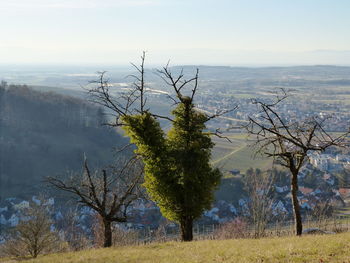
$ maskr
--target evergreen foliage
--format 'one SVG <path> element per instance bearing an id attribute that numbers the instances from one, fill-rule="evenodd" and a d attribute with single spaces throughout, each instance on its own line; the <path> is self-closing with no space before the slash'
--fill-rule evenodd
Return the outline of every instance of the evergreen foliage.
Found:
<path id="1" fill-rule="evenodd" d="M 141 114 L 124 116 L 123 120 L 125 123 L 124 129 L 131 140 L 137 146 L 136 153 L 143 158 L 145 166 L 145 186 L 150 196 L 159 206 L 163 215 L 169 219 L 178 222 L 182 226 L 190 224 L 192 234 L 192 222 L 201 215 L 205 209 L 209 209 L 213 198 L 213 192 L 220 182 L 221 174 L 219 170 L 211 167 L 209 162 L 213 144 L 209 134 L 204 131 L 208 116 L 195 110 L 191 99 L 182 99 L 171 113 L 174 117 L 173 125 L 166 136 L 160 126 L 158 120 L 147 111 Z"/>

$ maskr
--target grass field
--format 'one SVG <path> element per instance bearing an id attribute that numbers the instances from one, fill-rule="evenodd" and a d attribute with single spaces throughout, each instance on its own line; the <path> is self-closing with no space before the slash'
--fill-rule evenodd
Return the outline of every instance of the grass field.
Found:
<path id="1" fill-rule="evenodd" d="M 251 146 L 250 148 L 250 144 L 247 140 L 246 134 L 238 133 L 234 133 L 225 135 L 233 142 L 226 141 L 226 139 L 218 138 L 213 138 L 215 145 L 212 154 L 212 164 L 221 169 L 226 176 L 230 170 L 237 169 L 241 171 L 241 173 L 245 173 L 250 167 L 255 168 L 259 168 L 263 170 L 270 168 L 272 164 L 272 160 L 267 158 L 259 157 L 254 157 L 254 150 Z"/>
<path id="2" fill-rule="evenodd" d="M 130 247 L 123 247 L 103 249 L 95 249 L 73 253 L 51 254 L 53 255 L 41 256 L 35 260 L 28 260 L 24 262 L 39 263 L 125 263 L 140 262 L 145 263 L 149 262 L 153 263 L 190 262 L 196 263 L 203 262 L 250 262 L 319 262 L 350 262 L 350 233 L 330 235 L 321 235 L 297 237 L 253 239 L 221 240 L 213 240 L 197 241 L 188 243 L 172 242 Z M 10 261 L 0 261 L 1 262 L 12 262 Z"/>

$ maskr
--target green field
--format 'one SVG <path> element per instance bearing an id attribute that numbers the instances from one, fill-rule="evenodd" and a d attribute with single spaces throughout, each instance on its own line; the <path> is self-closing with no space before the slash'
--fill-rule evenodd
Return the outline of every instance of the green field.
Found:
<path id="1" fill-rule="evenodd" d="M 237 169 L 241 171 L 241 173 L 245 173 L 246 170 L 250 168 L 259 168 L 263 170 L 270 168 L 273 160 L 259 156 L 255 156 L 255 150 L 250 146 L 251 142 L 248 141 L 246 134 L 238 133 L 232 133 L 226 135 L 231 141 L 221 138 L 214 137 L 213 140 L 215 144 L 212 154 L 212 164 L 221 169 L 226 176 L 230 170 Z"/>
<path id="2" fill-rule="evenodd" d="M 313 262 L 317 263 L 328 262 L 350 262 L 350 233 L 342 233 L 344 234 L 306 236 L 300 237 L 295 237 L 252 239 L 218 240 L 211 240 L 197 241 L 185 243 L 181 242 L 156 243 L 147 245 L 127 247 L 119 247 L 103 249 L 93 249 L 85 251 L 56 254 L 41 256 L 35 260 L 26 260 L 27 263 L 124 263 L 147 263 L 192 262 L 190 263 L 219 262 L 245 263 L 258 262 Z M 10 260 L 0 260 L 0 262 L 15 262 Z"/>

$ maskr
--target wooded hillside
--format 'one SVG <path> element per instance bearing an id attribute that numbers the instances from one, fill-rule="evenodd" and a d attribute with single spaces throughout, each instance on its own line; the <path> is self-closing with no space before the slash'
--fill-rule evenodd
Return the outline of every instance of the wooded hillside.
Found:
<path id="1" fill-rule="evenodd" d="M 50 92 L 41 92 L 35 91 L 26 86 L 7 85 L 4 81 L 0 86 L 0 197 L 4 198 L 11 196 L 25 196 L 36 193 L 35 189 L 45 176 L 65 175 L 67 171 L 81 171 L 84 152 L 93 166 L 101 166 L 110 163 L 113 159 L 113 148 L 122 144 L 127 140 L 111 129 L 101 125 L 104 121 L 104 115 L 101 109 L 82 100 L 75 98 L 60 95 Z"/>

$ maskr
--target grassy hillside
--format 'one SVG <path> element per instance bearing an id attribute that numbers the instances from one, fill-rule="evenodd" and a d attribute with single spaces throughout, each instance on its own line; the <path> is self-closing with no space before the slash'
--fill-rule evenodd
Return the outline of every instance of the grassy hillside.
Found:
<path id="1" fill-rule="evenodd" d="M 140 262 L 144 263 L 149 262 L 155 263 L 160 262 L 248 262 L 350 262 L 350 232 L 345 234 L 314 236 L 275 238 L 258 239 L 260 240 L 248 239 L 230 240 L 216 241 L 210 240 L 187 243 L 172 242 L 132 247 L 125 247 L 91 250 L 72 253 L 56 254 L 40 257 L 35 260 L 29 260 L 25 262 L 40 263 L 90 263 Z"/>

